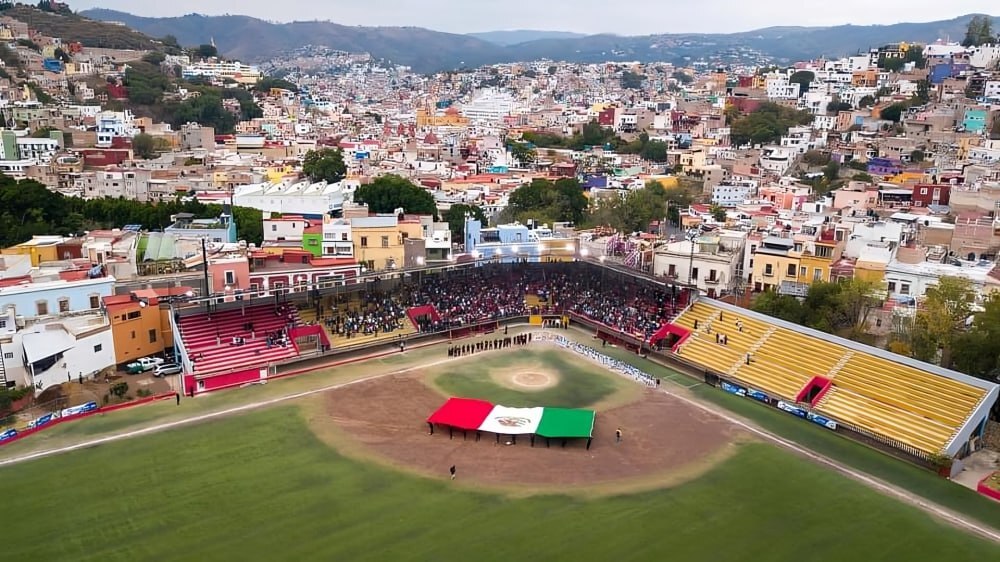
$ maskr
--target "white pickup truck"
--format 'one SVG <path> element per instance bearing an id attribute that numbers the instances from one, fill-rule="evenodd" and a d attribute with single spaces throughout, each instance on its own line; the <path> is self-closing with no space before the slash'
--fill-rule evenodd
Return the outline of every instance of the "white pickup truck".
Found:
<path id="1" fill-rule="evenodd" d="M 164 363 L 163 358 L 148 357 L 144 357 L 126 365 L 126 372 L 130 374 L 136 374 L 148 371 Z"/>

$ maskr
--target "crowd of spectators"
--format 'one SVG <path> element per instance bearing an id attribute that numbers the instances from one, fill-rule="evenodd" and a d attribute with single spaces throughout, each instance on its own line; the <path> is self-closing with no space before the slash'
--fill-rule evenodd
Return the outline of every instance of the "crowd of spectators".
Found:
<path id="1" fill-rule="evenodd" d="M 422 313 L 412 319 L 420 331 L 427 332 L 451 329 L 530 314 L 577 314 L 632 336 L 648 341 L 664 322 L 674 317 L 686 304 L 682 296 L 669 289 L 623 276 L 603 273 L 599 270 L 553 264 L 546 267 L 502 268 L 483 267 L 444 275 L 429 275 L 398 286 L 389 293 L 364 293 L 360 307 L 323 317 L 323 321 L 332 332 L 349 338 L 359 334 L 391 333 L 405 322 L 409 308 L 430 305 L 434 313 Z"/>
<path id="2" fill-rule="evenodd" d="M 360 334 L 367 335 L 376 335 L 389 333 L 404 327 L 407 307 L 403 303 L 400 296 L 367 292 L 361 295 L 361 301 L 356 308 L 349 308 L 345 311 L 335 310 L 322 320 L 332 333 L 349 339 Z"/>

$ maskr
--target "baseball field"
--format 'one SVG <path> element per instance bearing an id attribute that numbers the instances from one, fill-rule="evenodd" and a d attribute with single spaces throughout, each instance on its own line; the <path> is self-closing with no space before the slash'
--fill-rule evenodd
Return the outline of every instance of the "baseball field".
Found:
<path id="1" fill-rule="evenodd" d="M 995 560 L 1000 547 L 757 436 L 708 411 L 724 407 L 745 413 L 712 390 L 665 381 L 665 389 L 647 389 L 574 353 L 539 345 L 443 360 L 444 349 L 415 350 L 388 360 L 188 401 L 83 420 L 57 428 L 40 445 L 18 442 L 2 455 L 28 453 L 35 447 L 60 446 L 128 429 L 280 395 L 283 385 L 301 396 L 262 407 L 0 468 L 7 493 L 4 504 L 5 560 L 445 560 L 575 559 L 580 560 L 922 560 L 944 556 L 949 560 Z M 423 419 L 446 398 L 458 395 L 522 406 L 579 407 L 597 411 L 592 449 L 580 443 L 541 445 L 438 431 L 431 436 Z M 926 484 L 947 503 L 992 525 L 1000 516 L 1000 507 L 958 492 L 953 495 Z M 855 457 L 886 478 L 898 464 L 903 486 L 930 483 L 894 459 Z M 841 440 L 818 429 L 796 436 L 835 457 Z M 789 417 L 757 420 L 777 432 Z M 357 382 L 321 391 L 323 381 L 345 382 L 357 378 Z M 457 466 L 457 480 L 449 480 L 447 469 Z M 616 444 L 613 433 L 620 428 L 625 436 Z"/>

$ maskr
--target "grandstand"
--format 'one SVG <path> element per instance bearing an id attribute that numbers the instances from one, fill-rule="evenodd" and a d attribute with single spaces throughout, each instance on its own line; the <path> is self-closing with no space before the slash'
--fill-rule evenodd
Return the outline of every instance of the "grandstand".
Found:
<path id="1" fill-rule="evenodd" d="M 935 454 L 963 455 L 970 439 L 980 435 L 984 422 L 998 394 L 998 386 L 992 383 L 770 317 L 710 299 L 699 299 L 674 320 L 674 324 L 691 332 L 674 351 L 683 360 L 716 373 L 723 378 L 821 415 L 858 432 L 892 444 L 914 455 L 924 457 Z M 725 343 L 718 343 L 716 338 L 729 340 Z"/>
<path id="2" fill-rule="evenodd" d="M 237 307 L 187 315 L 179 318 L 178 325 L 184 350 L 195 374 L 202 375 L 231 370 L 265 366 L 270 363 L 292 358 L 298 355 L 297 347 L 291 337 L 286 337 L 290 328 L 300 322 L 297 313 L 290 305 L 275 305 L 268 304 Z M 234 338 L 242 338 L 242 344 L 234 343 Z"/>

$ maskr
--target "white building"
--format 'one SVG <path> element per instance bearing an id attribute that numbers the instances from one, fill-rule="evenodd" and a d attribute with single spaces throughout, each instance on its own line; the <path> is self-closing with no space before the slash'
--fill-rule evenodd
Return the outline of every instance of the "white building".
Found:
<path id="1" fill-rule="evenodd" d="M 665 276 L 682 283 L 692 282 L 703 293 L 713 297 L 734 292 L 742 283 L 742 271 L 747 232 L 723 230 L 709 234 L 703 234 L 691 241 L 686 239 L 668 244 L 657 249 L 653 259 L 653 273 L 657 276 Z"/>
<path id="2" fill-rule="evenodd" d="M 346 180 L 333 184 L 322 182 L 314 183 L 307 181 L 291 183 L 263 183 L 240 186 L 236 187 L 233 194 L 233 201 L 235 206 L 254 208 L 266 212 L 281 214 L 316 215 L 340 211 L 343 207 L 347 190 L 353 191 L 357 185 Z"/>
<path id="3" fill-rule="evenodd" d="M 113 138 L 118 137 L 124 137 L 131 138 L 141 132 L 138 128 L 134 126 L 134 115 L 128 110 L 120 112 L 104 111 L 97 115 L 95 119 L 97 129 L 96 133 L 97 137 L 96 144 L 97 148 L 106 148 L 111 146 Z"/>
<path id="4" fill-rule="evenodd" d="M 981 295 L 988 275 L 992 268 L 992 264 L 982 267 L 977 265 L 969 266 L 960 266 L 942 263 L 930 262 L 923 262 L 914 264 L 902 263 L 894 260 L 887 265 L 885 271 L 886 289 L 890 297 L 908 297 L 920 298 L 924 297 L 928 288 L 936 286 L 940 278 L 944 276 L 962 277 L 969 280 L 978 294 Z"/>
<path id="5" fill-rule="evenodd" d="M 758 182 L 754 180 L 727 179 L 712 189 L 712 203 L 725 207 L 731 207 L 742 204 L 753 197 L 757 194 Z"/>
<path id="6" fill-rule="evenodd" d="M 518 108 L 518 103 L 510 94 L 493 89 L 486 89 L 481 91 L 479 95 L 470 102 L 462 106 L 461 111 L 462 115 L 472 121 L 497 122 L 510 115 Z"/>
<path id="7" fill-rule="evenodd" d="M 789 82 L 788 76 L 780 75 L 768 77 L 765 82 L 766 94 L 769 99 L 797 99 L 800 94 L 800 84 Z"/>
<path id="8" fill-rule="evenodd" d="M 323 223 L 322 231 L 323 236 L 322 243 L 322 253 L 324 257 L 350 258 L 354 256 L 353 247 L 352 228 L 351 221 L 346 219 L 334 219 Z"/>
<path id="9" fill-rule="evenodd" d="M 795 158 L 797 150 L 785 147 L 767 146 L 762 149 L 759 161 L 760 167 L 771 173 L 784 176 L 790 167 Z"/>
<path id="10" fill-rule="evenodd" d="M 263 75 L 257 67 L 243 64 L 238 61 L 216 61 L 210 62 L 202 61 L 182 67 L 182 75 L 185 79 L 200 77 L 222 80 L 230 79 L 240 84 L 254 84 L 262 79 Z"/>
<path id="11" fill-rule="evenodd" d="M 109 276 L 73 281 L 44 281 L 0 288 L 0 384 L 8 386 L 33 386 L 38 393 L 53 385 L 82 377 L 87 378 L 114 364 L 114 343 L 109 322 L 101 310 L 102 297 L 112 295 L 115 279 Z"/>

